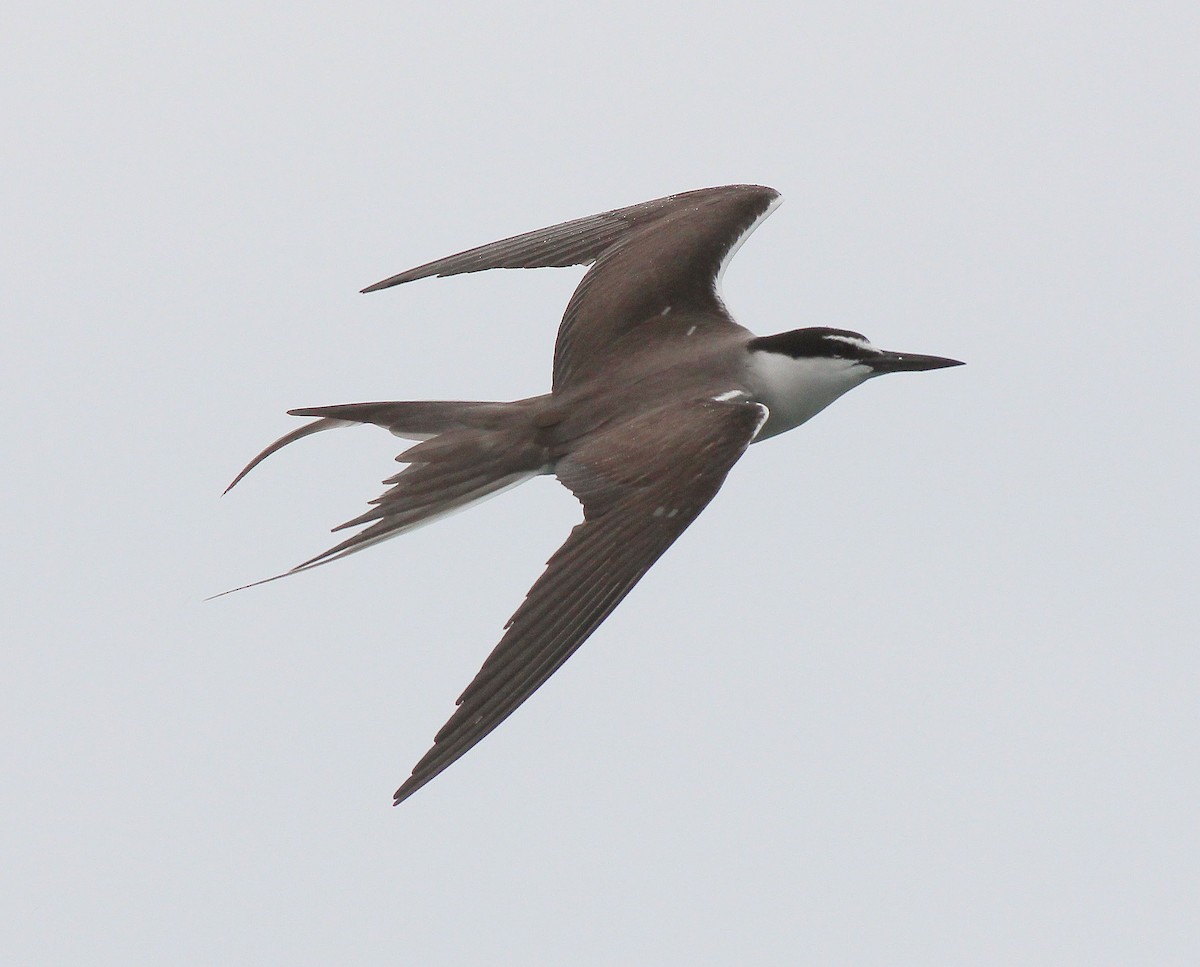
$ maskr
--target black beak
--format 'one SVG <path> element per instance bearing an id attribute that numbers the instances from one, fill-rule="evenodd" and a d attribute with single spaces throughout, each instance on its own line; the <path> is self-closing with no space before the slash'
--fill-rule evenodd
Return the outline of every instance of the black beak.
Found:
<path id="1" fill-rule="evenodd" d="M 930 370 L 965 365 L 960 361 L 947 358 L 909 353 L 883 352 L 880 356 L 865 360 L 874 371 L 872 375 L 881 375 L 887 373 Z"/>

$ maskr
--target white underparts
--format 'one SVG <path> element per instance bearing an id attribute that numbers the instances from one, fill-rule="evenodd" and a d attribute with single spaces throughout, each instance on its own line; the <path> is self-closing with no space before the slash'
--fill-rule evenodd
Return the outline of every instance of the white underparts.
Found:
<path id="1" fill-rule="evenodd" d="M 871 368 L 854 360 L 819 357 L 794 358 L 785 354 L 763 351 L 752 351 L 749 356 L 746 381 L 753 399 L 768 406 L 770 415 L 756 439 L 765 439 L 804 423 L 842 395 L 865 381 L 871 374 Z"/>

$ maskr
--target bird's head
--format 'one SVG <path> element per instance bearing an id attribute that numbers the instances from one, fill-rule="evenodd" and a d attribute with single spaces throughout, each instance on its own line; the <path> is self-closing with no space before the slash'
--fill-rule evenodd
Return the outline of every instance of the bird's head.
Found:
<path id="1" fill-rule="evenodd" d="M 858 332 L 824 327 L 814 327 L 750 339 L 750 374 L 758 398 L 768 406 L 771 414 L 758 439 L 764 439 L 803 423 L 843 394 L 870 378 L 887 373 L 928 370 L 963 365 L 960 361 L 941 357 L 881 350 Z"/>
<path id="2" fill-rule="evenodd" d="M 827 327 L 812 327 L 752 339 L 749 345 L 752 350 L 779 354 L 795 360 L 812 360 L 816 366 L 823 368 L 822 361 L 829 360 L 829 372 L 853 372 L 856 368 L 861 367 L 856 374 L 862 380 L 887 373 L 929 370 L 963 365 L 962 361 L 934 356 L 890 351 L 879 349 L 860 333 Z"/>

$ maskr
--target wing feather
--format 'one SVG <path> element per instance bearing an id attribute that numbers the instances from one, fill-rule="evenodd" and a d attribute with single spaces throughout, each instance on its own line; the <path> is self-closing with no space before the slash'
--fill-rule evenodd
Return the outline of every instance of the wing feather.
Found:
<path id="1" fill-rule="evenodd" d="M 720 195 L 746 190 L 771 191 L 747 186 L 722 186 L 676 194 L 597 214 L 575 219 L 475 247 L 407 270 L 364 288 L 362 292 L 367 293 L 427 277 L 444 277 L 499 268 L 561 267 L 591 264 L 605 251 L 619 243 L 633 231 L 654 221 L 663 214 L 680 210 Z"/>
<path id="2" fill-rule="evenodd" d="M 507 624 L 505 634 L 458 701 L 458 707 L 395 796 L 397 805 L 436 776 L 494 729 L 558 669 L 598 627 L 656 561 L 712 500 L 731 468 L 755 436 L 766 417 L 765 407 L 751 403 L 722 403 L 706 400 L 666 406 L 596 437 L 559 463 L 556 473 L 584 504 L 585 521 L 576 526 Z"/>
<path id="3" fill-rule="evenodd" d="M 556 392 L 592 375 L 607 362 L 605 351 L 630 333 L 671 312 L 703 317 L 702 324 L 734 327 L 717 291 L 722 271 L 745 238 L 779 204 L 780 196 L 773 188 L 751 185 L 728 185 L 685 192 L 551 226 L 473 248 L 394 275 L 363 290 L 369 292 L 431 276 L 448 276 L 492 269 L 591 265 L 567 306 L 558 331 L 553 368 L 553 388 Z"/>

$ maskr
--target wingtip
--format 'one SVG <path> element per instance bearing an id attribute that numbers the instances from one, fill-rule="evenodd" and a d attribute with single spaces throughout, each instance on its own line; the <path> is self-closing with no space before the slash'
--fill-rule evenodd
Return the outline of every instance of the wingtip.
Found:
<path id="1" fill-rule="evenodd" d="M 388 288 L 399 284 L 405 280 L 402 275 L 393 276 L 370 285 L 360 290 L 360 294 L 366 294 Z"/>
<path id="2" fill-rule="evenodd" d="M 430 782 L 430 781 L 443 770 L 439 769 L 431 773 L 414 772 L 410 777 L 403 782 L 393 795 L 393 807 L 401 804 Z"/>

